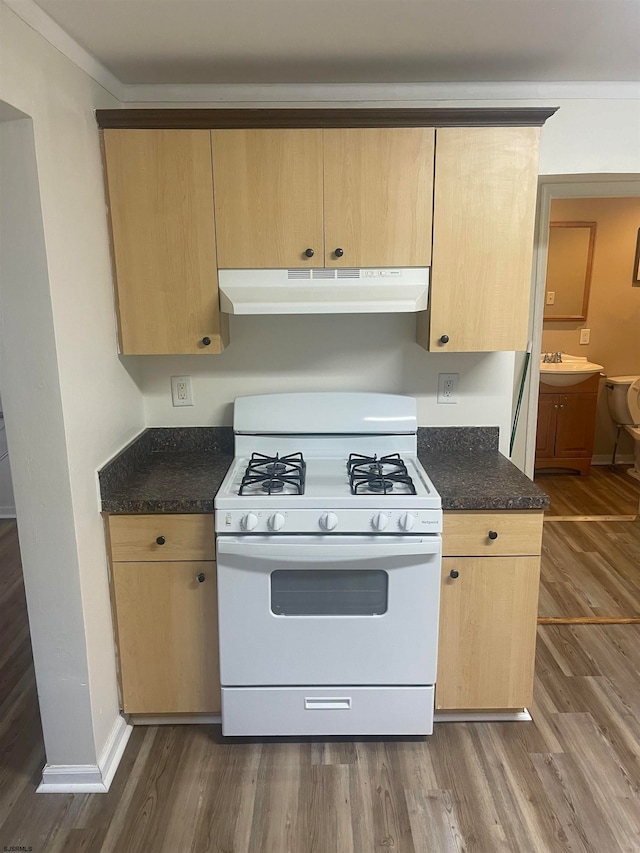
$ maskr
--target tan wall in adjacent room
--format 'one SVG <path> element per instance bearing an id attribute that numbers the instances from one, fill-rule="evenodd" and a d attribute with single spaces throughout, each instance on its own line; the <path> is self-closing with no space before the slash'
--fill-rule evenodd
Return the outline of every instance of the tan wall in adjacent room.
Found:
<path id="1" fill-rule="evenodd" d="M 586 322 L 546 321 L 543 326 L 542 351 L 563 351 L 576 355 L 585 356 L 591 361 L 604 365 L 604 373 L 608 375 L 640 374 L 640 286 L 631 286 L 637 236 L 640 225 L 640 198 L 578 198 L 574 199 L 553 199 L 551 206 L 551 221 L 595 221 L 597 226 L 590 296 Z M 606 455 L 612 452 L 616 430 L 609 416 L 604 382 L 601 382 L 594 455 Z M 631 437 L 625 434 L 621 437 L 619 452 L 625 454 L 633 453 Z M 581 328 L 590 328 L 590 344 L 579 345 Z"/>

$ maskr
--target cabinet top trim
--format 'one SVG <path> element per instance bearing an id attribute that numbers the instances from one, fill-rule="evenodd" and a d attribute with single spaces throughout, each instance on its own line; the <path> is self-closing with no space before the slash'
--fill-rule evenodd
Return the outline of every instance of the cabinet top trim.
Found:
<path id="1" fill-rule="evenodd" d="M 318 128 L 401 127 L 430 126 L 438 127 L 455 126 L 541 126 L 558 108 L 427 108 L 297 109 L 120 109 L 95 110 L 99 128 L 164 129 Z"/>

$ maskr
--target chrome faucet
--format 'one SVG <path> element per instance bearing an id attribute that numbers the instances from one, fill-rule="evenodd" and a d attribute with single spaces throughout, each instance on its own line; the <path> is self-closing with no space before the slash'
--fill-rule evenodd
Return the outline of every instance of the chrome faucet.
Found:
<path id="1" fill-rule="evenodd" d="M 548 352 L 545 353 L 543 359 L 543 363 L 562 363 L 562 353 L 559 351 L 554 353 Z"/>

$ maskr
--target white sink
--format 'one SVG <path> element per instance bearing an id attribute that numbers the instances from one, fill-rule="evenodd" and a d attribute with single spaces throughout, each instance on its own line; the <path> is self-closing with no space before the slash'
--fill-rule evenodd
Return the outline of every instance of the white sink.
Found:
<path id="1" fill-rule="evenodd" d="M 540 372 L 540 381 L 548 385 L 559 386 L 568 386 L 578 384 L 586 380 L 591 376 L 603 370 L 603 365 L 590 362 L 584 357 L 573 356 L 562 353 L 562 363 L 544 363 L 541 355 Z"/>

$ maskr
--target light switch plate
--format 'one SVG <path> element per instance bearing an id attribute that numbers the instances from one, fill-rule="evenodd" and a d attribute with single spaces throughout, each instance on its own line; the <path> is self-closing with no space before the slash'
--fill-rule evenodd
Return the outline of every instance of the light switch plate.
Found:
<path id="1" fill-rule="evenodd" d="M 553 291 L 547 291 L 546 300 L 546 304 L 549 305 L 554 305 L 555 303 L 555 292 Z"/>
<path id="2" fill-rule="evenodd" d="M 590 343 L 590 329 L 583 328 L 580 332 L 580 344 L 585 345 Z"/>

